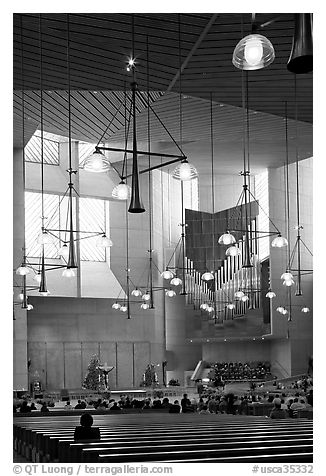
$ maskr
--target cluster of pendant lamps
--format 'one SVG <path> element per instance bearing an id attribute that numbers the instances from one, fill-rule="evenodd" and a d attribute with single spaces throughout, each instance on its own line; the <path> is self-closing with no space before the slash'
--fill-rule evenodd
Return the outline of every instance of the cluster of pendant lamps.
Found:
<path id="1" fill-rule="evenodd" d="M 232 62 L 235 67 L 245 70 L 258 70 L 270 65 L 275 60 L 275 53 L 272 43 L 264 36 L 256 33 L 257 27 L 253 21 L 252 28 L 252 34 L 243 37 L 236 46 L 233 53 Z M 298 74 L 312 71 L 312 35 L 311 14 L 295 14 L 295 30 L 290 58 L 287 67 L 289 71 Z M 104 173 L 111 170 L 111 164 L 107 157 L 96 147 L 94 152 L 84 161 L 84 170 L 94 173 Z M 185 157 L 173 172 L 173 178 L 182 181 L 188 181 L 199 177 L 196 169 Z M 240 250 L 236 245 L 236 238 L 228 231 L 219 238 L 218 243 L 229 246 L 226 251 L 226 256 L 236 256 L 240 254 Z M 119 200 L 126 200 L 130 198 L 132 189 L 121 177 L 120 183 L 112 190 L 112 197 Z M 143 302 L 141 306 L 144 310 L 149 308 L 150 295 L 147 291 L 144 295 L 137 287 L 131 294 L 136 297 L 142 297 Z M 170 270 L 166 270 L 160 275 L 165 279 L 170 279 L 170 285 L 175 286 L 182 284 L 182 280 L 174 275 Z M 43 230 L 36 240 L 42 246 L 52 242 L 52 238 L 47 231 Z M 279 234 L 271 243 L 271 247 L 282 248 L 288 245 L 286 238 Z M 97 246 L 106 248 L 112 246 L 112 241 L 104 233 L 97 239 Z M 292 273 L 286 272 L 281 277 L 284 286 L 292 286 L 294 282 Z M 59 249 L 58 255 L 67 261 L 69 255 L 69 246 L 65 242 Z M 16 275 L 25 276 L 31 271 L 24 263 L 16 269 Z M 63 271 L 62 275 L 67 278 L 75 276 L 74 268 L 68 267 Z M 250 299 L 240 290 L 235 293 L 235 299 L 240 299 L 244 302 Z M 214 272 L 207 272 L 202 275 L 202 280 L 207 281 L 214 279 Z M 116 302 L 112 307 L 123 312 L 127 312 L 127 306 Z M 213 307 L 203 302 L 200 308 L 209 312 L 213 311 Z M 174 297 L 177 293 L 171 288 L 165 291 L 166 297 Z M 41 273 L 37 273 L 33 278 L 37 283 L 41 283 L 42 279 Z M 134 61 L 131 57 L 126 69 L 130 71 L 134 66 Z M 271 299 L 275 297 L 275 293 L 270 289 L 265 296 Z M 280 306 L 276 310 L 284 315 L 288 312 L 284 307 Z M 19 299 L 26 302 L 26 296 L 21 292 Z M 310 311 L 305 305 L 301 310 L 305 314 Z M 236 308 L 232 302 L 226 306 L 230 309 Z M 305 32 L 306 42 L 299 41 Z M 27 304 L 27 310 L 33 309 L 32 304 Z M 49 295 L 49 290 L 45 292 L 40 294 Z"/>

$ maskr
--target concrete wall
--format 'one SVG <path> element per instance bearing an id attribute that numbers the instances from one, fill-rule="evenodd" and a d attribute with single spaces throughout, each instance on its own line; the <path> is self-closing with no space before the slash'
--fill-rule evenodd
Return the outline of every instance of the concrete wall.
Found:
<path id="1" fill-rule="evenodd" d="M 266 340 L 262 341 L 254 340 L 256 341 L 249 341 L 223 342 L 203 344 L 202 359 L 208 362 L 237 362 L 258 361 L 271 361 L 271 348 L 270 341 Z"/>
<path id="2" fill-rule="evenodd" d="M 214 210 L 215 212 L 229 208 L 234 207 L 237 203 L 242 190 L 243 182 L 243 177 L 239 176 L 236 170 L 234 174 L 235 175 L 221 174 L 214 173 Z M 211 174 L 201 174 L 199 181 L 199 211 L 208 212 L 212 213 L 213 208 L 212 199 L 212 181 Z"/>
<path id="3" fill-rule="evenodd" d="M 296 296 L 296 286 L 285 289 L 279 276 L 286 271 L 286 266 L 289 261 L 288 252 L 292 253 L 296 240 L 296 174 L 295 164 L 291 164 L 289 168 L 290 216 L 290 226 L 289 249 L 284 248 L 280 249 L 271 248 L 270 262 L 271 266 L 271 278 L 272 288 L 277 297 L 273 299 L 272 314 L 272 335 L 281 338 L 290 338 L 291 357 L 287 356 L 285 363 L 291 374 L 295 375 L 307 371 L 308 357 L 312 355 L 313 345 L 313 285 L 312 274 L 306 274 L 302 276 L 302 296 Z M 313 211 L 313 183 L 312 179 L 313 169 L 313 160 L 310 158 L 299 162 L 300 218 L 300 223 L 303 227 L 301 234 L 303 241 L 312 252 L 313 233 L 312 229 Z M 285 182 L 284 167 L 276 169 L 270 169 L 269 174 L 269 197 L 270 217 L 286 237 L 286 211 Z M 301 268 L 305 270 L 312 269 L 313 261 L 309 252 L 301 244 Z M 292 320 L 288 321 L 288 316 L 276 312 L 277 306 L 285 306 L 289 311 Z M 300 311 L 303 306 L 309 306 L 310 313 L 305 314 Z M 295 252 L 292 268 L 297 269 L 297 252 Z M 293 280 L 297 280 L 295 271 Z"/>
<path id="4" fill-rule="evenodd" d="M 21 264 L 23 256 L 24 237 L 25 231 L 24 206 L 23 169 L 23 158 L 22 149 L 14 149 L 13 154 L 13 269 L 16 270 Z M 13 349 L 13 388 L 16 390 L 24 390 L 28 389 L 27 359 L 27 311 L 22 309 L 19 304 L 14 307 L 13 338 L 14 342 Z M 14 287 L 14 301 L 18 302 L 17 296 L 21 292 L 22 278 L 14 274 L 13 284 L 20 287 Z"/>
<path id="5" fill-rule="evenodd" d="M 38 297 L 30 298 L 35 308 L 28 314 L 28 356 L 31 360 L 31 375 L 36 371 L 40 374 L 43 385 L 50 390 L 62 388 L 80 388 L 86 373 L 89 360 L 93 354 L 99 355 L 101 361 L 116 367 L 110 374 L 110 386 L 122 388 L 138 387 L 147 364 L 151 362 L 155 364 L 162 362 L 164 354 L 163 344 L 163 336 L 158 334 L 155 323 L 153 310 L 144 311 L 140 310 L 138 305 L 132 305 L 131 320 L 126 319 L 126 314 L 112 309 L 113 300 L 105 299 Z"/>
<path id="6" fill-rule="evenodd" d="M 291 341 L 288 339 L 279 339 L 271 341 L 271 353 L 272 373 L 279 377 L 287 377 L 291 376 Z"/>

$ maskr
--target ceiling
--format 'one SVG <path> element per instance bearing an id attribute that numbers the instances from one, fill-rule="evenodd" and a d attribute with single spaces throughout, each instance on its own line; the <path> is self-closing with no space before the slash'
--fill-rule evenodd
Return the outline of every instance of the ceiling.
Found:
<path id="1" fill-rule="evenodd" d="M 232 65 L 232 53 L 237 42 L 250 31 L 251 14 L 213 14 L 209 13 L 155 14 L 81 14 L 70 13 L 69 18 L 69 54 L 72 115 L 72 136 L 80 140 L 97 142 L 107 128 L 104 138 L 113 142 L 123 142 L 125 133 L 125 121 L 128 114 L 124 91 L 129 88 L 130 76 L 126 69 L 126 62 L 132 51 L 132 24 L 134 24 L 134 50 L 137 63 L 136 78 L 140 92 L 137 104 L 138 119 L 137 130 L 139 141 L 147 142 L 147 88 L 150 92 L 149 101 L 174 138 L 180 142 L 180 103 L 182 115 L 182 137 L 185 153 L 196 160 L 195 165 L 204 172 L 210 162 L 210 100 L 212 100 L 213 118 L 214 152 L 217 158 L 217 165 L 237 172 L 242 160 L 243 132 L 242 86 L 246 75 Z M 312 74 L 294 75 L 288 72 L 286 66 L 291 50 L 293 30 L 293 14 L 256 14 L 259 24 L 274 20 L 261 30 L 273 43 L 276 59 L 268 68 L 248 73 L 248 95 L 250 110 L 250 145 L 253 166 L 258 168 L 277 166 L 284 163 L 285 139 L 284 115 L 286 101 L 289 119 L 295 119 L 295 79 L 297 84 L 298 144 L 300 158 L 312 156 Z M 41 14 L 41 22 L 38 14 L 14 14 L 14 145 L 22 145 L 22 87 L 25 101 L 25 143 L 40 123 L 40 37 L 42 41 L 42 76 L 44 129 L 52 134 L 67 135 L 68 125 L 67 102 L 67 14 Z M 155 117 L 151 113 L 151 148 L 169 153 L 176 148 Z M 290 160 L 294 160 L 295 138 L 295 121 L 289 121 Z"/>

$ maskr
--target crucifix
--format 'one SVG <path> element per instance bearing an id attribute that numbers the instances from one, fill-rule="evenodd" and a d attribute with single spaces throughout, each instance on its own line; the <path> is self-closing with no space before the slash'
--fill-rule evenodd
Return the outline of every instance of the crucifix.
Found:
<path id="1" fill-rule="evenodd" d="M 98 369 L 103 373 L 104 377 L 105 390 L 109 390 L 108 379 L 108 374 L 116 367 L 112 366 L 108 366 L 107 362 L 106 361 L 104 365 L 100 365 L 99 364 Z"/>

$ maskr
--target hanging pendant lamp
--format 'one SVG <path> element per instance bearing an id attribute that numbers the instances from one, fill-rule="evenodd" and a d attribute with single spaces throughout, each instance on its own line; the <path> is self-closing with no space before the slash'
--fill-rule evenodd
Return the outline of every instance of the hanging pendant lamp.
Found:
<path id="1" fill-rule="evenodd" d="M 233 65 L 239 69 L 246 70 L 258 70 L 268 66 L 275 60 L 275 52 L 272 44 L 265 36 L 258 34 L 250 34 L 239 41 L 234 50 L 232 61 Z"/>
<path id="2" fill-rule="evenodd" d="M 206 272 L 202 275 L 201 279 L 205 281 L 209 281 L 214 279 L 214 276 L 213 271 L 211 272 Z"/>
<path id="3" fill-rule="evenodd" d="M 105 155 L 97 148 L 95 148 L 95 150 L 91 155 L 87 157 L 84 163 L 84 170 L 95 173 L 104 173 L 110 170 L 111 169 L 111 165 L 109 161 Z"/>
<path id="4" fill-rule="evenodd" d="M 112 192 L 112 197 L 119 200 L 127 200 L 131 195 L 131 187 L 128 185 L 122 180 L 117 186 L 115 186 Z"/>
<path id="5" fill-rule="evenodd" d="M 312 26 L 312 14 L 308 13 L 298 13 L 294 15 L 294 33 L 292 45 L 292 49 L 288 63 L 286 68 L 291 72 L 297 74 L 302 74 L 311 72 L 313 69 L 313 49 Z"/>
<path id="6" fill-rule="evenodd" d="M 196 169 L 193 165 L 189 163 L 187 159 L 186 158 L 181 161 L 181 163 L 175 169 L 172 176 L 174 179 L 184 181 L 189 181 L 198 178 L 198 173 Z"/>

